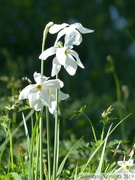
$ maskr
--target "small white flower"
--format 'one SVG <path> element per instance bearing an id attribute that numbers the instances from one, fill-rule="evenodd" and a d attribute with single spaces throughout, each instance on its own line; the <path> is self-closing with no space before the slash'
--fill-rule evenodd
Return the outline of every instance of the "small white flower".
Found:
<path id="1" fill-rule="evenodd" d="M 135 165 L 133 161 L 133 159 L 129 159 L 128 161 L 118 161 L 117 164 L 121 167 L 117 169 L 114 173 L 135 173 Z"/>
<path id="2" fill-rule="evenodd" d="M 64 24 L 55 24 L 51 27 L 50 27 L 49 31 L 52 35 L 53 34 L 58 32 L 57 38 L 55 42 L 55 46 L 56 45 L 60 38 L 64 35 L 66 35 L 65 37 L 65 41 L 69 41 L 69 45 L 71 43 L 73 45 L 79 45 L 82 41 L 82 37 L 81 33 L 83 34 L 90 33 L 91 33 L 95 30 L 88 29 L 83 27 L 82 24 L 78 23 L 75 23 L 70 25 L 66 23 L 62 23 Z"/>
<path id="3" fill-rule="evenodd" d="M 51 92 L 56 90 L 57 89 L 61 89 L 59 88 L 63 87 L 63 82 L 58 79 L 56 80 L 49 80 L 48 81 L 49 77 L 45 77 L 45 76 L 39 73 L 35 72 L 34 75 L 34 79 L 36 83 L 37 84 L 31 84 L 24 88 L 21 92 L 19 96 L 19 100 L 28 99 L 30 104 L 30 107 L 34 107 L 35 110 L 38 111 L 42 109 L 44 105 L 50 108 L 50 112 L 53 113 L 54 109 L 54 107 L 52 107 L 52 103 L 53 105 L 55 100 L 56 102 L 55 96 L 54 98 L 54 93 Z M 60 97 L 62 96 L 59 96 L 59 100 L 63 100 L 64 98 Z M 68 97 L 68 95 L 65 97 L 65 98 Z"/>
<path id="4" fill-rule="evenodd" d="M 84 68 L 83 64 L 81 62 L 78 54 L 73 50 L 72 51 L 73 46 L 69 46 L 69 45 L 70 44 L 66 43 L 65 42 L 64 47 L 58 47 L 54 46 L 45 50 L 39 57 L 39 59 L 45 60 L 50 56 L 56 54 L 56 58 L 55 56 L 52 63 L 53 65 L 51 75 L 51 76 L 55 76 L 60 70 L 62 65 L 65 69 L 70 75 L 74 75 L 77 69 L 77 65 L 81 67 L 82 68 Z"/>

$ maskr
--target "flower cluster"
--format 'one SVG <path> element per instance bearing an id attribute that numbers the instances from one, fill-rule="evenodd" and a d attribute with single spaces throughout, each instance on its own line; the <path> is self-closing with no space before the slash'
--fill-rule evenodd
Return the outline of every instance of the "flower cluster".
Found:
<path id="1" fill-rule="evenodd" d="M 79 46 L 82 41 L 82 36 L 81 34 L 89 33 L 93 32 L 93 30 L 85 28 L 79 23 L 75 23 L 70 25 L 65 23 L 59 25 L 59 24 L 48 23 L 49 27 L 49 31 L 51 34 L 58 33 L 57 36 L 56 40 L 53 46 L 43 51 L 39 57 L 39 59 L 44 60 L 45 60 L 50 56 L 55 55 L 52 62 L 52 69 L 51 76 L 54 76 L 59 73 L 62 65 L 70 75 L 72 75 L 76 74 L 77 66 L 79 66 L 84 69 L 84 67 L 80 59 L 78 54 L 73 49 L 74 45 Z M 48 80 L 49 78 L 39 73 L 35 72 L 34 75 L 34 79 L 36 83 L 37 84 L 31 84 L 24 88 L 21 92 L 19 96 L 19 100 L 28 99 L 30 104 L 30 107 L 32 107 L 37 111 L 42 110 L 43 106 L 47 106 L 49 109 L 50 113 L 54 113 L 55 111 L 56 104 L 56 100 L 55 93 L 57 88 L 58 90 L 58 102 L 65 99 L 69 97 L 69 95 L 64 93 L 60 90 L 64 85 L 62 81 L 58 79 L 52 80 Z M 60 43 L 60 38 L 62 37 L 65 36 L 64 39 L 64 43 Z"/>
<path id="2" fill-rule="evenodd" d="M 64 67 L 67 72 L 71 75 L 73 75 L 76 73 L 77 67 L 78 66 L 82 67 L 80 68 L 84 68 L 84 67 L 80 60 L 78 53 L 77 53 L 73 50 L 73 46 L 76 45 L 80 45 L 80 44 L 82 41 L 82 37 L 81 33 L 86 34 L 84 33 L 89 33 L 93 32 L 93 30 L 85 28 L 79 23 L 76 23 L 71 25 L 64 23 L 60 25 L 56 24 L 54 24 L 51 28 L 50 26 L 49 32 L 52 34 L 59 32 L 58 33 L 54 46 L 47 49 L 43 52 L 41 54 L 39 57 L 39 59 L 45 60 L 50 56 L 55 55 L 55 56 L 52 63 L 52 69 L 51 76 L 55 76 L 60 70 L 62 65 Z M 60 38 L 65 35 L 65 41 L 63 44 L 63 45 L 59 43 Z"/>

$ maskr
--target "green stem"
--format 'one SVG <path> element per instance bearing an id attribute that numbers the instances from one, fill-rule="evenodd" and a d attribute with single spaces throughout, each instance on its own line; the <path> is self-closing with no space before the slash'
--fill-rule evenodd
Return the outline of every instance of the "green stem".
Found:
<path id="1" fill-rule="evenodd" d="M 94 127 L 91 121 L 88 117 L 88 116 L 83 113 L 82 113 L 84 116 L 89 122 L 91 126 L 93 135 L 94 137 L 95 142 L 97 142 L 97 139 Z"/>
<path id="2" fill-rule="evenodd" d="M 115 66 L 113 60 L 111 56 L 108 56 L 107 59 L 110 63 L 111 67 L 111 71 L 113 74 L 114 79 L 116 87 L 116 91 L 117 99 L 119 105 L 118 112 L 119 116 L 119 120 L 121 120 L 123 117 L 122 109 L 121 105 L 122 107 L 121 92 L 121 88 L 119 80 L 117 74 L 115 70 Z M 121 136 L 123 140 L 125 137 L 124 124 L 125 123 L 121 123 L 120 126 L 121 132 Z"/>
<path id="3" fill-rule="evenodd" d="M 34 127 L 32 129 L 32 135 L 30 145 L 30 157 L 29 170 L 29 174 L 28 178 L 29 176 L 28 180 L 34 179 L 33 174 L 34 176 L 34 168 L 33 164 L 34 152 L 34 146 L 36 134 L 38 128 L 39 120 L 39 115 L 38 117 L 36 112 L 36 121 Z"/>
<path id="4" fill-rule="evenodd" d="M 29 180 L 33 179 L 33 161 L 34 155 L 33 148 L 34 144 L 33 139 L 34 135 L 33 128 L 33 116 L 31 116 L 31 128 L 32 136 L 30 144 L 30 154 L 29 167 Z"/>
<path id="5" fill-rule="evenodd" d="M 101 141 L 103 141 L 105 129 L 105 124 L 103 124 L 103 127 L 101 135 Z"/>
<path id="6" fill-rule="evenodd" d="M 3 147 L 1 148 L 1 151 L 0 151 L 0 165 L 2 161 L 3 154 L 6 148 L 6 143 L 8 138 L 9 138 L 7 134 L 5 140 L 1 146 L 3 145 Z M 4 144 L 4 145 L 3 145 Z"/>
<path id="7" fill-rule="evenodd" d="M 49 30 L 49 28 L 54 24 L 51 22 L 47 24 L 44 30 L 43 34 L 42 47 L 42 53 L 44 51 L 46 38 Z M 41 74 L 45 73 L 44 72 L 44 60 L 41 60 Z"/>
<path id="8" fill-rule="evenodd" d="M 47 144 L 48 158 L 48 180 L 51 180 L 51 156 L 50 153 L 51 155 L 50 150 L 50 146 L 51 148 L 50 141 L 50 127 L 49 118 L 49 114 L 48 107 L 46 107 L 46 121 L 47 135 Z"/>
<path id="9" fill-rule="evenodd" d="M 40 180 L 43 180 L 43 132 L 42 134 L 43 130 L 43 111 L 42 109 L 41 114 L 40 121 L 39 122 L 40 136 Z"/>
<path id="10" fill-rule="evenodd" d="M 121 92 L 120 83 L 117 75 L 115 71 L 113 71 L 114 80 L 115 80 L 116 88 L 117 100 L 119 105 L 118 112 L 120 121 L 122 118 L 123 118 L 121 104 L 122 106 L 121 96 Z M 121 134 L 122 138 L 125 138 L 124 125 L 124 123 L 121 123 L 120 127 L 121 129 Z"/>
<path id="11" fill-rule="evenodd" d="M 12 136 L 10 129 L 8 127 L 8 131 L 10 140 L 10 152 L 11 164 L 13 170 L 13 149 Z"/>
<path id="12" fill-rule="evenodd" d="M 30 150 L 29 159 L 30 157 L 29 163 L 29 167 L 28 176 L 28 180 L 31 180 L 33 177 L 33 172 L 32 174 L 33 168 L 32 164 L 33 156 L 33 149 Z"/>
<path id="13" fill-rule="evenodd" d="M 39 179 L 38 178 L 38 171 L 39 157 L 39 143 L 40 137 L 38 131 L 38 130 L 37 128 L 36 135 L 37 133 L 36 141 L 37 145 L 36 143 L 36 150 L 37 148 L 36 152 L 37 150 L 36 159 L 36 163 L 35 176 L 35 180 Z"/>
<path id="14" fill-rule="evenodd" d="M 55 117 L 55 124 L 54 139 L 54 153 L 53 168 L 53 180 L 56 180 L 56 176 L 58 165 L 59 148 L 59 128 L 58 113 L 58 99 L 59 93 L 57 88 L 56 91 L 56 102 Z M 58 75 L 56 75 L 56 79 L 58 79 Z"/>
<path id="15" fill-rule="evenodd" d="M 40 125 L 39 123 L 40 131 L 40 135 L 39 133 L 40 139 L 40 180 L 43 180 L 43 161 L 42 163 L 43 155 L 43 148 L 42 150 L 43 146 L 43 138 L 42 136 L 43 132 L 42 134 L 43 130 L 43 109 L 41 112 Z M 44 51 L 46 38 L 49 30 L 49 28 L 54 24 L 51 22 L 47 24 L 45 28 L 43 33 L 42 48 L 42 52 Z M 44 74 L 44 60 L 41 60 L 41 74 Z M 46 118 L 49 119 L 49 117 Z"/>
<path id="16" fill-rule="evenodd" d="M 25 172 L 24 165 L 22 152 L 19 153 L 20 158 L 20 162 L 22 167 L 23 174 L 25 174 Z"/>

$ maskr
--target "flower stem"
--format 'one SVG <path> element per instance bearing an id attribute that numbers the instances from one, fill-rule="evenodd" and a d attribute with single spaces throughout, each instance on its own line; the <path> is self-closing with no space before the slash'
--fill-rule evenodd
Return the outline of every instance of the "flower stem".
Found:
<path id="1" fill-rule="evenodd" d="M 117 99 L 119 105 L 118 109 L 119 119 L 121 121 L 123 117 L 122 109 L 121 105 L 122 106 L 121 94 L 121 90 L 120 83 L 119 79 L 115 70 L 115 67 L 113 59 L 111 56 L 108 56 L 107 59 L 110 63 L 111 67 L 111 71 L 113 75 L 116 87 L 116 91 Z M 121 123 L 120 126 L 121 132 L 121 136 L 123 140 L 125 137 L 124 123 Z"/>
<path id="2" fill-rule="evenodd" d="M 36 140 L 36 144 L 37 142 L 36 147 L 37 150 L 35 151 L 37 152 L 36 157 L 36 163 L 35 176 L 35 180 L 37 180 L 38 176 L 38 171 L 39 157 L 39 146 L 40 148 L 39 143 L 39 139 L 40 141 L 39 137 L 40 138 L 38 130 L 38 127 L 36 131 L 36 137 L 37 135 Z"/>
<path id="3" fill-rule="evenodd" d="M 116 86 L 116 88 L 117 100 L 119 104 L 119 108 L 118 111 L 120 120 L 123 118 L 121 104 L 122 104 L 121 97 L 121 90 L 119 80 L 117 75 L 115 71 L 114 70 L 113 74 Z M 121 130 L 121 134 L 122 138 L 125 138 L 124 125 L 124 123 L 121 123 L 120 126 Z"/>
<path id="4" fill-rule="evenodd" d="M 42 53 L 44 51 L 46 38 L 48 33 L 49 29 L 53 24 L 52 22 L 49 22 L 45 27 L 43 34 L 42 47 Z M 44 60 L 41 60 L 41 74 L 45 73 L 44 72 Z"/>
<path id="5" fill-rule="evenodd" d="M 48 158 L 48 180 L 51 180 L 51 163 L 50 150 L 50 129 L 49 116 L 48 107 L 46 107 L 46 121 L 47 135 L 47 144 Z"/>
<path id="6" fill-rule="evenodd" d="M 10 140 L 10 152 L 11 162 L 11 166 L 13 170 L 13 148 L 12 144 L 13 146 L 12 139 L 12 134 L 9 128 L 8 127 L 8 131 Z"/>
<path id="7" fill-rule="evenodd" d="M 56 174 L 58 166 L 59 149 L 59 127 L 58 112 L 58 95 L 59 97 L 58 89 L 56 89 L 56 102 L 55 117 L 55 124 L 54 139 L 54 152 L 53 167 L 53 180 L 56 180 Z M 56 75 L 56 79 L 58 79 L 58 75 Z"/>
<path id="8" fill-rule="evenodd" d="M 43 130 L 43 111 L 41 111 L 41 115 L 39 123 L 40 135 L 40 143 L 39 141 L 40 145 L 40 180 L 43 180 L 43 135 L 42 137 L 43 133 L 42 134 Z"/>
<path id="9" fill-rule="evenodd" d="M 95 142 L 97 142 L 97 139 L 94 127 L 91 121 L 85 113 L 82 113 L 84 117 L 88 120 L 91 126 L 92 131 L 94 138 Z"/>
<path id="10" fill-rule="evenodd" d="M 42 150 L 43 146 L 43 138 L 42 136 L 43 132 L 42 134 L 43 130 L 43 109 L 41 112 L 40 125 L 39 123 L 40 131 L 40 135 L 39 133 L 40 139 L 40 180 L 43 180 L 43 161 L 42 163 L 43 155 L 43 148 Z M 48 23 L 45 27 L 43 34 L 42 47 L 42 52 L 44 51 L 46 38 L 48 33 L 49 29 L 53 24 L 51 21 L 50 23 Z M 44 74 L 44 60 L 41 60 L 41 74 Z M 48 156 L 49 157 L 48 161 L 49 165 L 49 172 L 50 170 L 50 147 L 49 147 Z M 46 117 L 46 121 L 49 122 L 49 117 L 48 112 L 46 112 L 47 116 Z M 47 134 L 47 138 L 51 139 L 50 138 L 50 135 L 49 138 Z M 49 140 L 50 141 L 49 139 L 48 141 L 49 145 L 47 145 L 50 146 Z M 47 111 L 48 111 L 47 107 L 46 110 Z M 46 130 L 49 131 L 50 134 L 50 130 Z M 48 127 L 49 129 L 49 126 Z"/>

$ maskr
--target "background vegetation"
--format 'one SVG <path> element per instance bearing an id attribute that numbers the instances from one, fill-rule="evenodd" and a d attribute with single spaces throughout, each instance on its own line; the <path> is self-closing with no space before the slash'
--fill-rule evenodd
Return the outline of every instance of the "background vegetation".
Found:
<path id="1" fill-rule="evenodd" d="M 13 110 L 9 111 L 4 107 L 10 102 L 12 106 L 14 103 L 9 97 L 18 94 L 20 89 L 24 87 L 25 83 L 21 80 L 25 75 L 33 81 L 33 74 L 35 71 L 40 72 L 40 63 L 38 58 L 41 52 L 42 34 L 45 26 L 48 22 L 52 21 L 59 24 L 64 22 L 69 23 L 79 22 L 85 27 L 96 30 L 91 34 L 83 35 L 83 42 L 80 46 L 76 48 L 85 67 L 85 70 L 78 68 L 77 73 L 74 77 L 69 76 L 64 70 L 60 75 L 60 78 L 65 82 L 64 92 L 70 95 L 69 99 L 61 104 L 62 119 L 61 122 L 61 139 L 65 138 L 69 138 L 72 133 L 79 139 L 83 134 L 87 142 L 88 138 L 92 139 L 90 128 L 88 126 L 88 122 L 81 117 L 78 119 L 75 118 L 71 119 L 73 112 L 82 106 L 86 104 L 86 113 L 90 118 L 96 128 L 96 132 L 100 134 L 101 127 L 99 122 L 102 111 L 111 105 L 114 107 L 113 116 L 117 118 L 116 123 L 119 121 L 118 108 L 121 107 L 123 117 L 132 112 L 132 116 L 125 121 L 125 139 L 129 140 L 131 144 L 133 142 L 135 127 L 135 90 L 135 77 L 134 73 L 135 63 L 135 13 L 134 8 L 135 2 L 132 0 L 109 0 L 87 0 L 83 1 L 73 0 L 51 0 L 47 1 L 43 0 L 5 0 L 1 0 L 0 4 L 0 80 L 0 105 L 1 115 L 8 111 L 9 115 L 17 112 L 17 108 Z M 111 72 L 110 74 L 110 65 L 107 59 L 108 54 L 112 57 L 120 84 L 121 94 L 121 105 L 117 101 L 115 81 Z M 47 60 L 45 64 L 45 76 L 50 76 L 50 69 L 51 61 Z M 49 47 L 53 44 L 53 37 L 49 35 L 46 44 L 46 48 Z M 16 122 L 19 123 L 22 119 L 20 114 L 16 117 Z M 114 135 L 114 137 L 121 137 L 118 130 Z M 125 91 L 122 90 L 123 84 L 126 89 Z"/>

